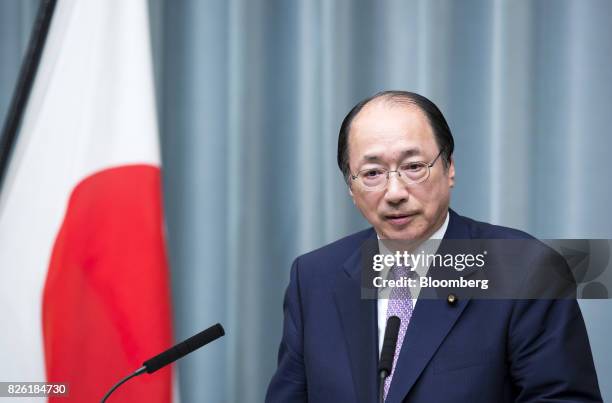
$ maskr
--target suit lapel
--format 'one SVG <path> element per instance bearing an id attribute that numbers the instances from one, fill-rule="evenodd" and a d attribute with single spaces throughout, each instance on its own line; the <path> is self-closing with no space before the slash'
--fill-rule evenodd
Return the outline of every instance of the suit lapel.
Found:
<path id="1" fill-rule="evenodd" d="M 344 270 L 339 271 L 335 284 L 334 297 L 338 310 L 346 343 L 348 348 L 349 357 L 357 400 L 361 402 L 376 402 L 377 390 L 376 380 L 378 376 L 376 371 L 378 358 L 377 335 L 377 315 L 376 311 L 377 303 L 376 299 L 362 299 L 361 290 L 361 269 L 362 259 L 367 258 L 371 254 L 377 253 L 377 248 L 374 252 L 371 247 L 372 241 L 363 244 L 371 246 L 365 250 L 359 249 L 344 263 Z M 374 230 L 371 235 L 376 239 Z"/>
<path id="2" fill-rule="evenodd" d="M 469 302 L 469 298 L 464 298 L 451 305 L 443 298 L 431 299 L 419 298 L 407 329 L 393 378 L 386 401 L 394 403 L 403 401 L 438 348 L 462 313 Z M 460 217 L 450 209 L 449 211 L 450 219 L 444 239 L 464 239 L 469 238 L 469 229 Z M 441 248 L 445 247 L 442 242 Z"/>
<path id="3" fill-rule="evenodd" d="M 413 386 L 424 369 L 467 305 L 467 300 L 459 301 L 451 307 L 445 300 L 433 299 L 425 299 L 418 301 L 408 327 L 387 398 L 386 402 L 402 402 L 405 397 Z"/>

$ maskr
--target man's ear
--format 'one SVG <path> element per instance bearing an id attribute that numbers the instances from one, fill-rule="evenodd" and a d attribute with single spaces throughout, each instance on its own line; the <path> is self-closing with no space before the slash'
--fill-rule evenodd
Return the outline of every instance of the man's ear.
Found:
<path id="1" fill-rule="evenodd" d="M 353 202 L 355 205 L 354 195 L 352 191 L 352 189 L 350 185 L 350 183 L 348 187 L 349 195 L 350 195 Z"/>
<path id="2" fill-rule="evenodd" d="M 448 169 L 448 173 L 449 187 L 454 187 L 455 183 L 455 170 L 454 157 L 451 156 L 450 159 L 450 163 Z"/>

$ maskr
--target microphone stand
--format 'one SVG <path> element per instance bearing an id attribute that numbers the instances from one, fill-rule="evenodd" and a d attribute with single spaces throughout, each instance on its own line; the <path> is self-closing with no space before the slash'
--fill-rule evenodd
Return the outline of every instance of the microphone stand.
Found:
<path id="1" fill-rule="evenodd" d="M 380 378 L 379 391 L 379 403 L 384 403 L 385 398 L 384 397 L 384 387 L 386 379 L 387 378 L 389 374 L 385 370 L 381 370 L 379 374 Z"/>
<path id="2" fill-rule="evenodd" d="M 100 403 L 105 403 L 108 398 L 117 388 L 130 379 L 137 376 L 142 374 L 146 371 L 146 367 L 144 366 L 143 366 L 131 374 L 125 377 L 114 385 L 105 395 L 102 399 Z"/>

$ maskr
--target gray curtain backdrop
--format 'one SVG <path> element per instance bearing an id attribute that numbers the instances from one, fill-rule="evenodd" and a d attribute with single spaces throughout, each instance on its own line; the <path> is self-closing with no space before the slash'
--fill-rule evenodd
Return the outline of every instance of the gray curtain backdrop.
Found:
<path id="1" fill-rule="evenodd" d="M 180 391 L 183 402 L 261 402 L 275 365 L 282 320 L 282 300 L 291 262 L 297 256 L 368 225 L 354 209 L 335 162 L 337 133 L 341 120 L 355 102 L 384 88 L 416 91 L 435 101 L 445 114 L 456 139 L 457 186 L 453 192 L 452 208 L 475 219 L 519 228 L 542 238 L 612 238 L 610 167 L 612 92 L 612 2 L 606 0 L 480 1 L 425 0 L 402 1 L 150 0 L 164 169 L 165 202 L 172 273 L 176 339 L 183 339 L 218 321 L 225 326 L 228 336 L 180 361 Z M 0 112 L 4 115 L 37 1 L 0 1 Z M 612 326 L 612 301 L 581 301 L 605 401 L 612 399 L 612 350 L 608 341 Z"/>
<path id="2" fill-rule="evenodd" d="M 25 52 L 35 17 L 39 6 L 40 0 L 0 0 L 0 126 L 4 124 L 5 116 L 8 112 L 13 90 L 15 86 L 21 63 L 21 60 Z"/>

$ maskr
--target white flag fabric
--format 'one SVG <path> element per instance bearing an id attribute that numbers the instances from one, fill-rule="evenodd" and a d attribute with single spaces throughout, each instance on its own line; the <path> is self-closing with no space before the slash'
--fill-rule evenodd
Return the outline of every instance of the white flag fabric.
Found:
<path id="1" fill-rule="evenodd" d="M 116 381 L 140 367 L 143 361 L 172 345 L 171 314 L 167 259 L 164 245 L 160 177 L 160 166 L 147 5 L 146 0 L 60 0 L 57 5 L 0 197 L 0 306 L 4 323 L 0 338 L 0 381 L 45 381 L 69 383 L 68 398 L 48 398 L 63 402 L 97 402 Z M 171 368 L 166 368 L 152 375 L 135 378 L 123 386 L 109 399 L 114 402 L 171 402 Z"/>

